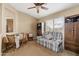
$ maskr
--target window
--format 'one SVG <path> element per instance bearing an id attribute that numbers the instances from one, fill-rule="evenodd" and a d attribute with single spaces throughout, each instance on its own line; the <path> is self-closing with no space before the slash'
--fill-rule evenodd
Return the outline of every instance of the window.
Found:
<path id="1" fill-rule="evenodd" d="M 59 17 L 59 18 L 54 19 L 54 28 L 63 28 L 64 24 L 64 18 L 63 17 Z"/>
<path id="2" fill-rule="evenodd" d="M 64 28 L 64 17 L 60 17 L 58 18 L 54 18 L 54 20 L 47 20 L 46 23 L 45 30 L 46 32 L 51 31 L 53 31 L 57 29 L 58 30 L 62 28 Z"/>
<path id="3" fill-rule="evenodd" d="M 46 31 L 53 31 L 53 20 L 47 20 L 46 23 Z"/>

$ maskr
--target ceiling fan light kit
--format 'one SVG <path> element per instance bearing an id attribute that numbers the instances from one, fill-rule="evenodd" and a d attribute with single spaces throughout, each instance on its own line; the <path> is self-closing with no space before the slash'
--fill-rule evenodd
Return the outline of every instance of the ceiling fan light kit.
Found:
<path id="1" fill-rule="evenodd" d="M 38 9 L 42 9 L 47 10 L 49 9 L 43 6 L 42 5 L 46 4 L 44 3 L 34 3 L 35 6 L 27 8 L 30 9 L 36 8 L 38 14 L 40 10 Z"/>

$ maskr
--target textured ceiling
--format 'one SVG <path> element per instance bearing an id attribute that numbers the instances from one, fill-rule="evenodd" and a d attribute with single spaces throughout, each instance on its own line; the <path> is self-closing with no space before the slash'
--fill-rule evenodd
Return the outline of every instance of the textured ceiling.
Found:
<path id="1" fill-rule="evenodd" d="M 32 3 L 10 3 L 11 5 L 19 11 L 23 12 L 34 17 L 38 18 L 39 19 L 40 18 L 48 15 L 51 14 L 61 11 L 74 6 L 79 5 L 77 4 L 73 3 L 75 4 L 71 3 L 48 3 L 44 5 L 42 5 L 50 9 L 46 10 L 40 9 L 39 15 L 36 11 L 36 9 L 28 9 L 26 8 L 31 7 L 35 5 Z"/>

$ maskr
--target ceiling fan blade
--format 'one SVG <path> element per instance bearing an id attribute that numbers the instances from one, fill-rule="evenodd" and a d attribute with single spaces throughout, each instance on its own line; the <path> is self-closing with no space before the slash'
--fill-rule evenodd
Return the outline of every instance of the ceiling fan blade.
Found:
<path id="1" fill-rule="evenodd" d="M 34 3 L 35 6 L 39 6 L 44 4 L 46 3 Z"/>
<path id="2" fill-rule="evenodd" d="M 35 6 L 34 7 L 30 7 L 27 9 L 37 8 Z"/>
<path id="3" fill-rule="evenodd" d="M 48 8 L 46 7 L 41 6 L 42 9 L 48 10 Z"/>
<path id="4" fill-rule="evenodd" d="M 40 3 L 40 5 L 46 4 L 44 3 Z"/>
<path id="5" fill-rule="evenodd" d="M 37 3 L 34 3 L 35 6 L 37 6 Z"/>

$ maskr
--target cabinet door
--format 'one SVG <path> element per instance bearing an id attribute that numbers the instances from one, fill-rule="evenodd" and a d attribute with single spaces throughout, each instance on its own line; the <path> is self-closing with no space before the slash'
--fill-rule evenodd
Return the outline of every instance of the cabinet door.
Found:
<path id="1" fill-rule="evenodd" d="M 73 39 L 73 30 L 72 32 L 73 28 L 73 23 L 65 23 L 65 48 L 69 50 L 71 49 L 71 46 L 68 46 L 72 43 Z M 68 45 L 68 43 L 69 43 L 69 44 Z"/>
<path id="2" fill-rule="evenodd" d="M 77 45 L 77 42 L 79 45 L 79 22 L 75 22 L 74 25 L 74 39 Z"/>
<path id="3" fill-rule="evenodd" d="M 79 53 L 79 22 L 74 22 L 74 31 L 73 29 L 74 33 L 74 40 L 73 38 L 74 44 L 73 42 L 74 46 L 74 52 L 75 52 Z"/>
<path id="4" fill-rule="evenodd" d="M 65 40 L 69 40 L 67 41 L 72 40 L 73 40 L 73 23 L 66 23 L 65 26 Z"/>

